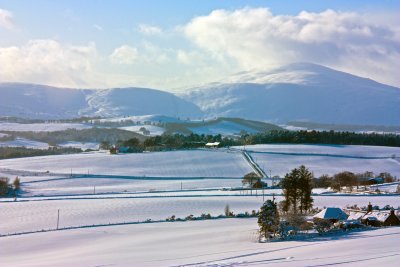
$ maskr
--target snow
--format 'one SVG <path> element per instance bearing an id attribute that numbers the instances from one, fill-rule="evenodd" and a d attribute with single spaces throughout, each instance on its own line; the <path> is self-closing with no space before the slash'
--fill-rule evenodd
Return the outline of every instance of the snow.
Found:
<path id="1" fill-rule="evenodd" d="M 263 243 L 257 243 L 257 224 L 256 219 L 225 219 L 217 220 L 113 226 L 70 230 L 5 237 L 0 238 L 0 257 L 4 266 L 110 266 L 216 266 L 327 266 L 331 265 L 352 266 L 397 266 L 400 259 L 398 251 L 398 237 L 400 233 L 400 227 L 383 228 L 371 231 L 352 232 L 345 234 L 318 237 L 312 240 Z"/>
<path id="2" fill-rule="evenodd" d="M 27 124 L 15 123 L 10 123 L 0 122 L 0 131 L 16 131 L 25 132 L 29 131 L 36 132 L 48 132 L 61 131 L 69 129 L 79 129 L 77 130 L 90 128 L 92 126 L 78 123 L 31 123 Z"/>
<path id="3" fill-rule="evenodd" d="M 99 144 L 97 143 L 91 142 L 81 143 L 83 142 L 68 141 L 70 142 L 66 142 L 58 144 L 58 146 L 63 147 L 68 147 L 79 148 L 85 151 L 85 150 L 89 149 L 94 150 L 98 150 L 99 148 Z"/>
<path id="4" fill-rule="evenodd" d="M 314 64 L 302 63 L 285 66 L 268 72 L 263 71 L 257 72 L 242 73 L 231 79 L 226 79 L 218 83 L 214 83 L 188 91 L 182 94 L 183 98 L 199 106 L 208 117 L 236 117 L 269 122 L 277 124 L 286 124 L 291 121 L 303 121 L 338 124 L 373 125 L 400 125 L 400 104 L 400 92 L 397 88 L 378 83 L 374 81 Z"/>
<path id="5" fill-rule="evenodd" d="M 73 227 L 97 224 L 103 224 L 144 221 L 148 219 L 154 220 L 164 220 L 172 215 L 183 218 L 191 214 L 199 216 L 203 213 L 209 213 L 214 216 L 222 215 L 227 204 L 235 214 L 258 210 L 264 201 L 262 195 L 255 196 L 231 195 L 208 195 L 201 192 L 193 192 L 181 195 L 178 191 L 172 194 L 154 195 L 147 193 L 141 194 L 84 196 L 69 197 L 35 198 L 19 198 L 17 202 L 7 200 L 0 202 L 0 214 L 2 214 L 2 223 L 0 227 L 0 233 L 5 234 L 32 231 L 38 231 L 42 229 L 54 229 L 58 208 L 60 212 L 60 227 Z M 399 196 L 350 196 L 346 197 L 340 196 L 314 196 L 314 207 L 338 207 L 343 208 L 350 205 L 366 206 L 369 202 L 382 207 L 386 205 L 399 206 Z M 272 199 L 272 195 L 264 196 L 264 200 Z M 283 200 L 283 196 L 276 196 L 277 201 Z"/>
<path id="6" fill-rule="evenodd" d="M 134 132 L 141 134 L 143 134 L 142 130 L 141 132 L 140 129 L 143 128 L 144 128 L 150 131 L 150 136 L 154 136 L 161 135 L 165 132 L 165 129 L 162 127 L 151 125 L 136 125 L 132 126 L 119 127 L 120 130 L 121 129 Z"/>
<path id="7" fill-rule="evenodd" d="M 143 115 L 141 116 L 131 116 L 115 117 L 109 118 L 99 119 L 100 122 L 120 122 L 130 120 L 134 122 L 148 122 L 146 121 L 153 122 L 183 122 L 177 118 L 161 115 Z"/>
<path id="8" fill-rule="evenodd" d="M 240 153 L 215 150 L 188 150 L 184 151 L 155 152 L 111 155 L 107 153 L 86 153 L 66 155 L 48 156 L 27 158 L 0 160 L 1 168 L 5 168 L 18 170 L 41 171 L 49 171 L 52 173 L 59 173 L 70 174 L 71 170 L 75 174 L 88 174 L 86 173 L 101 175 L 111 175 L 135 177 L 217 177 L 240 178 L 253 170 Z"/>
<path id="9" fill-rule="evenodd" d="M 272 175 L 278 175 L 282 177 L 294 168 L 304 165 L 312 171 L 316 177 L 326 174 L 331 175 L 344 171 L 350 171 L 356 173 L 362 173 L 366 171 L 372 171 L 376 174 L 383 172 L 388 172 L 395 176 L 400 177 L 400 163 L 397 158 L 400 153 L 400 148 L 396 147 L 362 146 L 346 146 L 324 145 L 309 145 L 284 144 L 280 145 L 260 145 L 246 146 L 245 148 L 259 165 L 266 170 L 271 170 Z M 242 149 L 245 147 L 238 147 L 237 148 Z"/>
<path id="10" fill-rule="evenodd" d="M 314 214 L 313 218 L 320 219 L 332 219 L 343 220 L 347 219 L 348 215 L 341 209 L 339 208 L 329 207 L 324 209 L 315 215 Z"/>
<path id="11" fill-rule="evenodd" d="M 27 139 L 23 138 L 16 138 L 15 140 L 0 142 L 0 147 L 22 147 L 38 149 L 48 149 L 49 147 L 48 143 L 41 142 Z"/>
<path id="12" fill-rule="evenodd" d="M 194 127 L 189 127 L 189 128 L 192 132 L 196 134 L 215 135 L 221 134 L 223 136 L 234 135 L 238 135 L 241 131 L 245 131 L 248 133 L 254 133 L 258 132 L 255 129 L 236 123 L 228 121 L 222 120 L 222 121 L 204 126 Z"/>
<path id="13" fill-rule="evenodd" d="M 304 144 L 259 144 L 257 145 L 239 146 L 235 148 L 244 149 L 250 152 L 273 152 L 277 153 L 300 154 L 325 155 L 352 156 L 353 157 L 385 157 L 400 156 L 400 147 L 374 146 L 352 145 L 344 145 Z"/>
<path id="14" fill-rule="evenodd" d="M 202 115 L 200 109 L 194 104 L 182 99 L 171 93 L 154 89 L 140 88 L 111 88 L 113 89 L 96 90 L 90 95 L 86 99 L 88 106 L 87 110 L 80 110 L 81 114 L 102 116 L 105 117 L 111 117 L 130 116 L 134 115 L 138 116 L 160 114 L 176 117 L 182 116 L 191 117 L 198 117 Z"/>

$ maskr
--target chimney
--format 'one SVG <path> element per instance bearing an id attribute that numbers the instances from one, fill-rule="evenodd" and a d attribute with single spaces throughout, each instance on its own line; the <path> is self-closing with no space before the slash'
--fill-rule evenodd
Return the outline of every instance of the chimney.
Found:
<path id="1" fill-rule="evenodd" d="M 393 208 L 390 210 L 390 215 L 391 215 L 395 216 L 395 212 Z"/>
<path id="2" fill-rule="evenodd" d="M 372 212 L 372 204 L 369 202 L 367 210 L 367 212 Z"/>

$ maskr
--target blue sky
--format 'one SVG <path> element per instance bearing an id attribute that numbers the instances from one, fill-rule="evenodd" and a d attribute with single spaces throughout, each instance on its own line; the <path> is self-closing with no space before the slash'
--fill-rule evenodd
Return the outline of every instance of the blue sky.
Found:
<path id="1" fill-rule="evenodd" d="M 167 90 L 189 87 L 223 78 L 237 71 L 260 69 L 264 70 L 297 61 L 308 61 L 325 65 L 390 84 L 399 86 L 400 82 L 392 70 L 400 67 L 394 58 L 399 55 L 399 20 L 396 13 L 400 11 L 400 1 L 101 1 L 4 1 L 0 0 L 0 59 L 6 71 L 0 72 L 0 81 L 29 82 L 71 87 L 93 87 L 136 86 L 155 87 Z M 286 50 L 277 55 L 281 47 Z"/>

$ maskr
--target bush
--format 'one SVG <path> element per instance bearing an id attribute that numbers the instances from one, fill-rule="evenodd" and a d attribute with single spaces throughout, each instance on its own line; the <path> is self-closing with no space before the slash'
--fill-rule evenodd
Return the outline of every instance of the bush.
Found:
<path id="1" fill-rule="evenodd" d="M 21 187 L 21 185 L 19 177 L 16 177 L 14 181 L 13 182 L 13 186 L 15 191 L 19 191 Z"/>
<path id="2" fill-rule="evenodd" d="M 316 220 L 314 223 L 314 228 L 321 236 L 324 233 L 328 232 L 332 227 L 333 226 L 332 222 L 331 222 L 327 220 Z"/>
<path id="3" fill-rule="evenodd" d="M 5 177 L 0 177 L 0 196 L 7 196 L 9 192 L 9 178 Z"/>

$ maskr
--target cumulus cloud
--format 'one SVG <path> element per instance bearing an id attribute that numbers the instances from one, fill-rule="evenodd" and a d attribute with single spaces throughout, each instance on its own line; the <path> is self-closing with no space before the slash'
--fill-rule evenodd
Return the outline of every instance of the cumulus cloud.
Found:
<path id="1" fill-rule="evenodd" d="M 266 68 L 298 61 L 308 61 L 334 67 L 389 83 L 400 85 L 400 81 L 396 72 L 400 67 L 400 61 L 396 60 L 400 55 L 399 27 L 383 24 L 369 16 L 353 12 L 340 12 L 332 10 L 328 10 L 318 13 L 314 13 L 303 11 L 296 15 L 274 15 L 266 8 L 245 8 L 233 11 L 216 10 L 207 15 L 194 18 L 183 28 L 185 36 L 200 48 L 221 59 L 231 58 L 235 60 L 240 67 L 245 69 Z"/>
<path id="2" fill-rule="evenodd" d="M 13 15 L 10 11 L 6 10 L 0 8 L 0 27 L 7 29 L 12 29 L 14 26 L 13 19 Z"/>
<path id="3" fill-rule="evenodd" d="M 136 48 L 127 45 L 123 45 L 120 47 L 116 48 L 110 56 L 111 62 L 115 64 L 124 64 L 129 65 L 134 63 L 138 55 L 138 52 Z"/>
<path id="4" fill-rule="evenodd" d="M 140 24 L 138 27 L 138 31 L 146 35 L 158 35 L 162 33 L 162 29 L 158 27 L 150 25 L 144 24 Z"/>
<path id="5" fill-rule="evenodd" d="M 87 86 L 91 83 L 90 79 L 93 75 L 93 66 L 96 62 L 97 52 L 95 45 L 92 43 L 80 46 L 68 45 L 63 45 L 56 41 L 49 39 L 43 40 L 32 40 L 21 46 L 0 47 L 0 62 L 3 67 L 0 73 L 0 81 L 41 83 L 62 86 L 69 86 L 74 87 Z"/>

